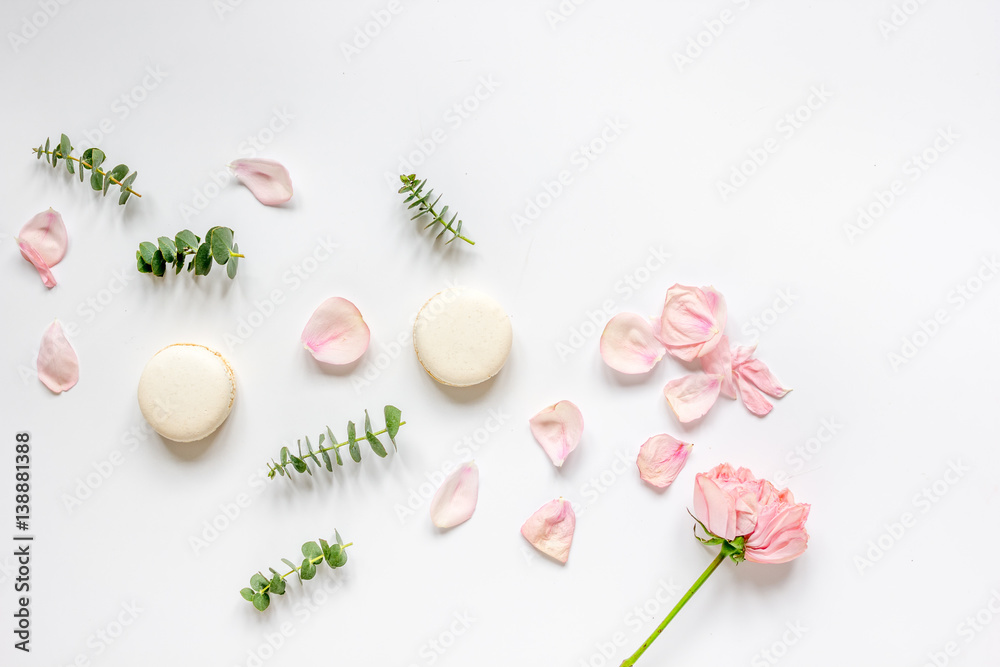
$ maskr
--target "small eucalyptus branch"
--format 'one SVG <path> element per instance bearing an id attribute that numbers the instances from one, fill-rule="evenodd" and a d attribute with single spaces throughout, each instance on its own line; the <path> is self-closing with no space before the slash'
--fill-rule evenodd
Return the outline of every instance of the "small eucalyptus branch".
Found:
<path id="1" fill-rule="evenodd" d="M 84 182 L 84 170 L 91 170 L 90 183 L 92 188 L 106 196 L 110 185 L 113 184 L 120 187 L 119 205 L 124 205 L 130 195 L 143 196 L 130 188 L 137 175 L 137 171 L 129 174 L 129 168 L 124 164 L 119 164 L 109 171 L 101 169 L 106 157 L 105 153 L 97 148 L 87 148 L 79 158 L 71 155 L 73 148 L 67 134 L 62 134 L 59 144 L 52 146 L 48 137 L 44 144 L 32 149 L 38 160 L 44 155 L 54 169 L 62 158 L 70 175 L 78 172 L 80 181 Z M 78 165 L 75 169 L 74 162 Z"/>
<path id="2" fill-rule="evenodd" d="M 271 460 L 268 464 L 268 477 L 273 478 L 277 475 L 291 477 L 291 472 L 314 474 L 306 461 L 312 459 L 317 466 L 324 466 L 329 471 L 333 471 L 333 462 L 329 452 L 333 452 L 337 466 L 343 466 L 343 460 L 338 448 L 347 446 L 350 457 L 358 464 L 361 460 L 360 442 L 367 441 L 375 454 L 382 458 L 387 457 L 387 451 L 377 436 L 383 434 L 387 434 L 395 451 L 396 447 L 395 437 L 400 427 L 407 422 L 400 420 L 402 411 L 391 405 L 385 405 L 384 412 L 386 427 L 373 433 L 369 413 L 365 411 L 365 431 L 361 440 L 357 439 L 356 427 L 353 421 L 347 423 L 347 440 L 339 443 L 328 425 L 325 433 L 320 433 L 318 441 L 318 449 L 313 450 L 309 437 L 305 437 L 307 453 L 303 453 L 301 440 L 298 441 L 298 455 L 292 454 L 288 447 L 282 447 L 279 461 Z M 324 441 L 329 442 L 327 446 L 323 446 Z"/>
<path id="3" fill-rule="evenodd" d="M 270 605 L 270 594 L 283 595 L 286 589 L 285 578 L 295 573 L 301 582 L 316 577 L 316 565 L 326 562 L 332 570 L 341 567 L 347 563 L 346 549 L 354 543 L 344 544 L 339 533 L 335 530 L 335 544 L 329 544 L 323 538 L 316 542 L 308 542 L 302 545 L 301 550 L 304 558 L 299 566 L 282 557 L 281 561 L 291 569 L 283 574 L 270 567 L 271 578 L 269 579 L 259 572 L 253 575 L 250 580 L 250 586 L 241 589 L 240 594 L 258 610 L 263 612 Z"/>
<path id="4" fill-rule="evenodd" d="M 213 261 L 226 267 L 229 278 L 234 278 L 237 272 L 239 259 L 244 257 L 239 251 L 238 245 L 233 242 L 234 232 L 229 228 L 216 226 L 208 230 L 204 241 L 189 230 L 180 231 L 173 240 L 164 236 L 159 237 L 156 244 L 149 242 L 141 242 L 136 254 L 137 268 L 140 273 L 150 273 L 158 277 L 163 277 L 168 263 L 175 267 L 175 274 L 179 274 L 183 268 L 188 255 L 192 255 L 192 261 L 187 265 L 188 271 L 194 271 L 195 275 L 206 275 L 211 271 Z"/>
<path id="5" fill-rule="evenodd" d="M 397 191 L 401 194 L 408 194 L 404 203 L 409 203 L 408 209 L 417 208 L 417 213 L 410 218 L 414 220 L 426 214 L 431 215 L 432 219 L 426 224 L 425 229 L 437 224 L 443 225 L 437 238 L 450 232 L 452 236 L 446 243 L 450 243 L 456 239 L 460 239 L 471 245 L 475 245 L 474 241 L 461 234 L 463 221 L 458 220 L 456 225 L 457 214 L 453 215 L 450 220 L 446 220 L 449 207 L 445 205 L 439 212 L 435 207 L 443 195 L 439 195 L 434 200 L 430 201 L 433 194 L 433 189 L 423 192 L 426 180 L 418 180 L 414 174 L 399 176 L 403 186 Z"/>

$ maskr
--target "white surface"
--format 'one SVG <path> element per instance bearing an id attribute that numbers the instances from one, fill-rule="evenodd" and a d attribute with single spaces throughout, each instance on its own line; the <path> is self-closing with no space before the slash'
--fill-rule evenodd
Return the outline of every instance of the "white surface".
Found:
<path id="1" fill-rule="evenodd" d="M 887 38 L 878 29 L 894 2 L 584 3 L 553 29 L 545 16 L 557 3 L 406 3 L 363 51 L 346 60 L 342 48 L 386 3 L 246 2 L 220 17 L 210 2 L 73 2 L 14 53 L 6 36 L 2 57 L 3 347 L 0 518 L 13 514 L 13 433 L 28 428 L 33 435 L 34 653 L 15 656 L 9 631 L 0 653 L 3 665 L 134 664 L 246 665 L 269 639 L 282 645 L 265 664 L 426 665 L 457 617 L 475 618 L 434 665 L 601 665 L 600 648 L 620 633 L 615 665 L 652 629 L 673 602 L 713 557 L 691 537 L 692 476 L 726 459 L 766 476 L 785 475 L 797 498 L 813 504 L 809 553 L 789 566 L 724 565 L 639 664 L 757 664 L 790 624 L 808 628 L 780 661 L 787 665 L 920 665 L 953 640 L 960 652 L 948 664 L 989 665 L 1000 652 L 1000 618 L 969 637 L 962 625 L 998 592 L 997 334 L 1000 282 L 995 278 L 999 7 L 987 1 L 928 2 Z M 793 391 L 763 421 L 727 400 L 690 429 L 677 425 L 659 392 L 683 367 L 668 359 L 645 378 L 623 379 L 601 365 L 593 320 L 623 310 L 654 314 L 672 283 L 716 285 L 730 304 L 730 335 L 741 342 L 760 336 L 759 355 Z M 408 345 L 411 320 L 425 298 L 451 281 L 492 293 L 510 312 L 516 337 L 509 364 L 493 383 L 467 391 L 442 388 L 423 372 Z M 145 430 L 134 396 L 141 367 L 156 350 L 181 339 L 219 348 L 235 368 L 240 395 L 232 414 L 206 447 L 172 446 Z M 387 401 L 403 410 L 399 455 L 292 482 L 257 477 L 281 445 L 381 410 Z M 233 227 L 245 259 L 237 279 L 139 276 L 133 254 L 140 241 L 219 224 Z M 102 150 L 140 172 L 127 210 L 33 161 L 29 148 L 64 130 L 79 144 L 103 122 Z M 334 526 L 353 543 L 347 567 L 290 590 L 261 616 L 237 595 L 252 573 L 295 556 L 302 541 L 331 536 Z M 303 350 L 297 336 L 317 304 L 333 294 L 352 299 L 372 328 L 373 347 L 352 369 L 325 370 Z M 476 247 L 439 249 L 411 222 L 386 175 L 422 146 L 434 149 L 416 168 L 462 217 Z M 251 154 L 250 136 L 291 171 L 296 194 L 286 209 L 266 209 L 238 184 L 213 185 L 229 159 Z M 432 477 L 474 454 L 483 475 L 474 519 L 441 535 L 426 517 Z M 51 292 L 18 254 L 11 234 L 49 205 L 63 214 L 72 240 Z M 536 507 L 563 494 L 581 507 L 571 560 L 564 568 L 533 554 L 517 529 Z M 76 327 L 81 383 L 63 396 L 52 396 L 30 373 L 42 332 L 54 316 Z M 529 434 L 527 418 L 564 397 L 580 405 L 588 424 L 580 448 L 561 470 L 554 469 Z M 633 466 L 639 444 L 662 431 L 696 443 L 686 469 L 664 494 L 643 486 Z M 767 145 L 776 152 L 724 203 L 716 183 Z M 843 228 L 899 181 L 887 212 L 851 243 Z M 674 58 L 727 8 L 731 22 L 680 72 Z M 0 11 L 4 35 L 40 10 L 36 2 L 6 2 Z M 1 556 L 0 618 L 13 612 L 11 556 Z M 124 609 L 142 609 L 109 646 L 98 637 Z M 925 346 L 896 370 L 887 357 L 915 335 Z M 854 563 L 880 538 L 892 548 L 861 574 Z M 196 553 L 190 542 L 213 521 L 230 525 Z M 544 210 L 519 231 L 511 219 L 540 197 Z M 911 161 L 936 143 L 947 150 L 924 172 Z M 811 98 L 815 108 L 797 130 L 785 120 Z M 898 539 L 882 535 L 906 513 L 916 520 Z M 208 193 L 207 207 L 186 221 L 179 211 Z M 928 341 L 918 334 L 935 313 L 944 321 Z M 648 602 L 658 619 L 638 622 L 636 607 Z M 78 489 L 91 495 L 70 510 L 64 501 Z M 410 497 L 415 515 L 397 515 Z"/>

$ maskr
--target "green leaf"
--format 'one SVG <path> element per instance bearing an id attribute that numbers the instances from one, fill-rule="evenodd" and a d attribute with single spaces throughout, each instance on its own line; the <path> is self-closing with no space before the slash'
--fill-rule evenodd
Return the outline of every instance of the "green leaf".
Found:
<path id="1" fill-rule="evenodd" d="M 252 601 L 254 596 L 254 591 L 249 588 L 244 588 L 239 592 L 243 598 L 248 601 Z"/>
<path id="2" fill-rule="evenodd" d="M 92 171 L 90 178 L 90 183 L 93 190 L 99 191 L 103 191 L 104 176 L 99 172 L 96 169 Z"/>
<path id="3" fill-rule="evenodd" d="M 294 572 L 301 582 L 301 577 L 299 574 L 297 566 L 287 559 L 281 558 L 282 562 L 288 566 L 290 570 Z"/>
<path id="4" fill-rule="evenodd" d="M 186 255 L 182 254 L 178 254 L 175 264 L 175 275 L 179 274 L 182 270 L 185 263 Z"/>
<path id="5" fill-rule="evenodd" d="M 91 156 L 91 165 L 92 169 L 96 171 L 103 163 L 106 157 L 103 151 L 99 150 L 101 149 L 93 148 Z"/>
<path id="6" fill-rule="evenodd" d="M 266 593 L 255 595 L 253 599 L 253 604 L 256 609 L 260 611 L 266 610 L 269 605 L 270 601 L 269 595 Z"/>
<path id="7" fill-rule="evenodd" d="M 137 270 L 141 273 L 151 273 L 152 270 L 150 265 L 143 259 L 139 251 L 136 251 L 137 265 Z"/>
<path id="8" fill-rule="evenodd" d="M 365 437 L 375 454 L 383 458 L 387 456 L 387 453 L 384 447 L 378 439 L 372 432 L 370 418 L 366 409 L 365 414 Z"/>
<path id="9" fill-rule="evenodd" d="M 386 405 L 384 408 L 384 414 L 387 432 L 395 450 L 396 446 L 395 437 L 399 429 L 401 421 L 401 411 L 393 405 Z"/>
<path id="10" fill-rule="evenodd" d="M 106 196 L 109 187 L 111 183 L 111 176 L 109 172 L 105 172 L 103 176 L 102 196 Z"/>
<path id="11" fill-rule="evenodd" d="M 121 189 L 121 195 L 119 199 L 119 204 L 122 205 L 127 201 L 132 192 L 129 189 L 137 176 L 137 172 L 133 172 L 122 182 Z"/>
<path id="12" fill-rule="evenodd" d="M 120 196 L 118 201 L 119 205 L 124 205 L 132 194 L 127 190 L 123 190 Z"/>
<path id="13" fill-rule="evenodd" d="M 230 279 L 235 278 L 238 268 L 239 257 L 231 256 L 227 264 L 227 274 Z M 238 253 L 239 251 L 238 244 L 234 244 L 233 248 L 233 252 Z"/>
<path id="14" fill-rule="evenodd" d="M 335 568 L 342 567 L 347 561 L 347 554 L 345 549 L 339 544 L 331 546 L 329 557 L 326 560 L 330 567 Z"/>
<path id="15" fill-rule="evenodd" d="M 189 230 L 183 230 L 176 235 L 175 240 L 176 247 L 179 249 L 184 248 L 197 249 L 199 245 L 199 239 L 194 233 Z"/>
<path id="16" fill-rule="evenodd" d="M 288 465 L 289 461 L 290 451 L 287 446 L 282 447 L 280 454 L 280 459 L 282 466 Z"/>
<path id="17" fill-rule="evenodd" d="M 273 594 L 281 595 L 285 593 L 286 584 L 279 574 L 275 573 L 271 580 L 271 585 L 269 591 L 275 593 Z"/>
<path id="18" fill-rule="evenodd" d="M 332 472 L 333 468 L 332 463 L 328 450 L 322 449 L 320 452 L 324 464 L 327 470 Z"/>
<path id="19" fill-rule="evenodd" d="M 308 468 L 307 464 L 301 459 L 294 455 L 290 455 L 290 460 L 293 467 L 298 473 L 306 472 Z"/>
<path id="20" fill-rule="evenodd" d="M 304 556 L 309 559 L 314 559 L 323 556 L 323 550 L 315 541 L 311 541 L 303 544 L 301 548 L 301 551 Z"/>
<path id="21" fill-rule="evenodd" d="M 327 426 L 327 435 L 334 453 L 337 465 L 342 467 L 343 463 L 341 456 L 339 452 L 339 447 L 336 447 L 337 441 L 332 432 L 329 426 Z"/>
<path id="22" fill-rule="evenodd" d="M 81 157 L 82 164 L 81 165 L 81 172 L 84 166 L 89 169 L 91 166 L 93 158 L 93 152 L 95 149 L 91 148 L 87 148 L 83 153 Z"/>
<path id="23" fill-rule="evenodd" d="M 206 275 L 210 272 L 212 265 L 211 249 L 209 243 L 205 242 L 200 245 L 197 251 L 194 264 L 195 266 L 195 275 Z"/>
<path id="24" fill-rule="evenodd" d="M 121 183 L 128 173 L 129 169 L 125 164 L 117 164 L 108 174 L 116 181 Z"/>
<path id="25" fill-rule="evenodd" d="M 168 263 L 174 261 L 176 257 L 176 247 L 173 240 L 168 237 L 162 236 L 158 238 L 158 245 L 163 257 Z"/>
<path id="26" fill-rule="evenodd" d="M 156 277 L 163 277 L 166 267 L 166 262 L 161 252 L 158 248 L 153 255 L 153 261 L 151 262 L 152 272 Z"/>
<path id="27" fill-rule="evenodd" d="M 360 462 L 361 460 L 360 448 L 356 439 L 356 431 L 353 421 L 349 421 L 347 429 L 348 430 L 349 452 L 352 459 L 356 462 Z"/>
<path id="28" fill-rule="evenodd" d="M 47 153 L 50 149 L 50 139 L 48 137 L 46 138 L 45 147 L 44 149 Z"/>
<path id="29" fill-rule="evenodd" d="M 139 251 L 142 258 L 147 264 L 152 264 L 153 256 L 157 250 L 157 246 L 149 242 L 142 242 L 139 247 Z"/>
<path id="30" fill-rule="evenodd" d="M 318 541 L 323 553 L 324 559 L 329 552 L 330 546 L 328 542 L 325 539 L 321 538 Z"/>
<path id="31" fill-rule="evenodd" d="M 303 560 L 300 570 L 302 580 L 310 580 L 315 576 L 316 572 L 316 566 L 308 559 Z"/>
<path id="32" fill-rule="evenodd" d="M 250 586 L 254 591 L 258 591 L 268 585 L 268 581 L 261 573 L 256 573 L 251 577 L 250 582 Z"/>
<path id="33" fill-rule="evenodd" d="M 233 240 L 233 233 L 231 229 L 223 227 L 218 227 L 211 236 L 211 243 L 212 253 L 216 262 L 221 265 L 225 264 L 229 261 Z"/>

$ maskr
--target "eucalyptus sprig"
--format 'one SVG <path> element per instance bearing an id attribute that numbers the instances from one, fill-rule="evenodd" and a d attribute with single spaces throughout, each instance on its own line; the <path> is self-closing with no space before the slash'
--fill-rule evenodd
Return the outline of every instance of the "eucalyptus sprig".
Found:
<path id="1" fill-rule="evenodd" d="M 343 460 L 339 451 L 340 447 L 347 446 L 351 458 L 358 464 L 361 460 L 360 442 L 367 441 L 376 455 L 383 458 L 387 456 L 387 451 L 377 436 L 384 433 L 388 435 L 394 449 L 397 450 L 395 438 L 400 426 L 407 422 L 400 420 L 402 411 L 391 405 L 384 406 L 385 428 L 376 432 L 372 431 L 371 421 L 367 409 L 365 413 L 365 431 L 362 441 L 357 438 L 356 427 L 353 421 L 347 423 L 347 440 L 339 443 L 328 425 L 325 433 L 320 433 L 318 441 L 318 449 L 314 451 L 310 439 L 306 436 L 306 454 L 303 453 L 301 440 L 298 441 L 298 455 L 292 454 L 288 447 L 282 447 L 278 461 L 271 460 L 268 464 L 268 477 L 273 478 L 278 475 L 291 477 L 291 472 L 314 474 L 307 462 L 310 458 L 318 465 L 323 465 L 329 471 L 333 471 L 333 464 L 329 452 L 333 452 L 337 466 L 343 466 Z M 325 440 L 329 443 L 326 447 L 322 447 Z M 321 461 L 317 454 L 323 457 Z"/>
<path id="2" fill-rule="evenodd" d="M 194 271 L 195 275 L 206 275 L 211 271 L 213 261 L 226 267 L 229 278 L 235 278 L 238 268 L 238 260 L 244 257 L 233 240 L 234 234 L 231 228 L 215 226 L 209 229 L 203 241 L 189 230 L 180 231 L 173 239 L 163 236 L 159 237 L 156 244 L 142 241 L 136 254 L 137 268 L 140 273 L 150 273 L 158 277 L 163 277 L 168 264 L 173 264 L 177 275 L 183 270 L 187 255 L 192 255 L 192 261 L 187 265 L 188 271 Z"/>
<path id="3" fill-rule="evenodd" d="M 317 572 L 316 566 L 324 561 L 331 568 L 336 569 L 346 564 L 347 558 L 346 549 L 354 543 L 344 544 L 339 533 L 335 531 L 335 544 L 328 544 L 323 538 L 316 542 L 306 542 L 301 548 L 304 559 L 298 566 L 289 560 L 282 558 L 282 562 L 290 568 L 289 572 L 282 574 L 270 567 L 271 579 L 258 572 L 250 578 L 250 586 L 241 589 L 240 594 L 246 600 L 252 603 L 255 608 L 260 611 L 266 610 L 270 603 L 270 594 L 283 595 L 286 589 L 285 578 L 294 573 L 298 576 L 300 582 L 314 578 Z"/>
<path id="4" fill-rule="evenodd" d="M 418 180 L 414 174 L 399 176 L 403 186 L 397 191 L 401 194 L 408 194 L 404 203 L 409 203 L 408 209 L 418 208 L 417 213 L 410 218 L 414 220 L 426 214 L 432 215 L 432 219 L 425 227 L 425 229 L 437 224 L 442 225 L 442 229 L 436 238 L 439 238 L 449 232 L 453 236 L 445 243 L 450 243 L 456 239 L 460 239 L 472 245 L 476 243 L 461 234 L 463 221 L 459 220 L 456 225 L 457 214 L 453 215 L 450 220 L 446 220 L 449 207 L 445 205 L 439 212 L 435 207 L 443 195 L 439 195 L 431 202 L 430 200 L 433 194 L 433 189 L 423 191 L 427 180 Z"/>
<path id="5" fill-rule="evenodd" d="M 137 171 L 129 174 L 129 168 L 124 164 L 118 164 L 108 172 L 100 168 L 106 159 L 105 153 L 97 148 L 87 148 L 79 158 L 71 155 L 73 148 L 67 134 L 62 134 L 58 144 L 52 147 L 49 138 L 42 144 L 32 150 L 40 160 L 44 154 L 54 169 L 60 159 L 64 160 L 69 174 L 78 173 L 80 181 L 84 182 L 84 170 L 91 170 L 90 183 L 92 188 L 106 196 L 110 185 L 114 184 L 120 187 L 119 205 L 124 205 L 131 195 L 142 196 L 130 188 L 137 175 Z M 80 165 L 74 169 L 74 162 Z"/>

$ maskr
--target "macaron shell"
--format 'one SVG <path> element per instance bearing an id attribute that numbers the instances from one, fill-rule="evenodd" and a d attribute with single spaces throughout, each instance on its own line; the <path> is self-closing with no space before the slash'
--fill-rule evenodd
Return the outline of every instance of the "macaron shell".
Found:
<path id="1" fill-rule="evenodd" d="M 218 352 L 199 344 L 181 343 L 163 348 L 147 362 L 139 381 L 138 400 L 141 412 L 157 433 L 168 439 L 179 442 L 191 442 L 203 439 L 215 431 L 228 417 L 235 399 L 236 389 L 234 374 L 228 363 Z"/>

